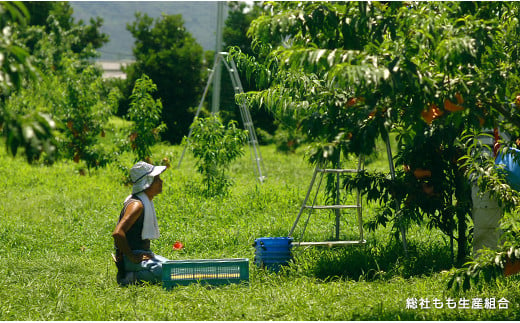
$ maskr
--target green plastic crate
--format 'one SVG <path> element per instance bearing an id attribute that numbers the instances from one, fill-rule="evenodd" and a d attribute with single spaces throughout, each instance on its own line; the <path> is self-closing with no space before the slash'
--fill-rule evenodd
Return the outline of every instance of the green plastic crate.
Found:
<path id="1" fill-rule="evenodd" d="M 193 283 L 199 283 L 213 285 L 219 285 L 233 283 L 249 282 L 249 259 L 245 258 L 235 258 L 233 259 L 211 259 L 189 260 L 174 260 L 163 263 L 162 279 L 164 288 L 169 289 L 177 285 L 187 285 Z"/>

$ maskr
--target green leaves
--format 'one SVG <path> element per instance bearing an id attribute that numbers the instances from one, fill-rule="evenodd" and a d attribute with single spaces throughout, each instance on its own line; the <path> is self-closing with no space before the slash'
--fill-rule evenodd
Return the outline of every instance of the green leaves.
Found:
<path id="1" fill-rule="evenodd" d="M 148 160 L 151 156 L 151 147 L 160 141 L 160 133 L 166 129 L 166 125 L 161 120 L 162 109 L 163 107 L 160 99 L 156 100 L 152 97 L 152 93 L 157 91 L 157 87 L 147 75 L 143 74 L 141 78 L 136 81 L 130 100 L 131 100 L 130 107 L 127 114 L 127 118 L 133 122 L 133 126 L 130 130 L 129 139 L 132 150 L 135 154 L 135 161 L 141 161 Z"/>
<path id="2" fill-rule="evenodd" d="M 18 2 L 0 1 L 0 12 L 1 16 L 0 21 L 0 93 L 4 96 L 8 95 L 11 91 L 17 89 L 22 85 L 22 81 L 26 75 L 34 76 L 34 71 L 27 50 L 22 47 L 19 43 L 15 42 L 16 37 L 17 25 L 24 25 L 29 17 L 27 10 L 23 4 Z"/>
<path id="3" fill-rule="evenodd" d="M 6 145 L 9 151 L 12 155 L 16 155 L 20 147 L 23 147 L 27 162 L 31 163 L 39 159 L 43 152 L 47 156 L 49 161 L 53 161 L 55 157 L 57 143 L 54 137 L 56 125 L 51 116 L 39 112 L 35 112 L 30 114 L 22 116 L 8 116 L 4 122 L 3 133 L 6 138 Z"/>
<path id="4" fill-rule="evenodd" d="M 449 275 L 446 283 L 447 288 L 452 290 L 465 292 L 473 288 L 481 288 L 485 285 L 496 284 L 498 280 L 504 279 L 504 275 L 512 275 L 508 268 L 513 262 L 519 260 L 520 248 L 516 242 L 514 246 L 506 247 L 509 243 L 506 243 L 499 252 L 488 249 L 481 250 L 478 258 L 474 261 L 467 262 L 462 268 L 456 269 L 452 269 Z"/>
<path id="5" fill-rule="evenodd" d="M 227 189 L 232 183 L 230 179 L 226 176 L 225 172 L 233 161 L 244 154 L 243 145 L 247 138 L 247 131 L 238 129 L 234 121 L 230 122 L 227 127 L 222 124 L 218 116 L 212 115 L 211 117 L 205 118 L 196 118 L 191 127 L 192 132 L 190 139 L 187 143 L 193 154 L 197 160 L 196 165 L 198 172 L 203 175 L 203 182 L 205 186 L 203 193 L 210 196 L 225 194 L 227 193 Z M 189 140 L 186 136 L 184 140 Z"/>

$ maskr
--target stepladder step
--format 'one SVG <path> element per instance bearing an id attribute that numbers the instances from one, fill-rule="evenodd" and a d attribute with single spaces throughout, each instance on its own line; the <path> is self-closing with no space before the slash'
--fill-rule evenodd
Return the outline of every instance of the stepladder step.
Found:
<path id="1" fill-rule="evenodd" d="M 318 167 L 317 171 L 323 173 L 360 173 L 361 171 L 362 170 L 352 169 L 319 169 Z"/>
<path id="2" fill-rule="evenodd" d="M 304 208 L 309 209 L 355 209 L 360 208 L 363 206 L 359 205 L 305 205 Z"/>
<path id="3" fill-rule="evenodd" d="M 327 168 L 325 164 L 318 165 L 315 169 L 308 189 L 298 214 L 289 233 L 289 237 L 297 230 L 299 238 L 293 242 L 295 245 L 310 246 L 339 246 L 362 245 L 367 242 L 363 237 L 363 209 L 360 192 L 354 189 L 348 194 L 355 192 L 357 201 L 349 198 L 341 198 L 340 187 L 340 175 L 345 173 L 356 174 L 364 171 L 364 157 L 360 155 L 356 167 L 341 167 L 341 161 L 338 156 L 338 161 L 333 163 L 332 168 Z M 304 242 L 304 235 L 314 210 L 331 210 L 335 211 L 334 236 L 334 241 L 310 241 Z M 329 200 L 323 205 L 317 200 L 321 199 L 318 194 L 324 177 L 328 180 L 333 179 L 336 181 L 336 187 L 337 191 L 333 201 Z M 349 236 L 353 233 L 349 231 L 354 228 L 351 222 L 351 216 L 356 223 L 359 233 L 355 233 L 352 240 L 346 241 L 339 240 L 343 230 Z M 303 227 L 297 229 L 303 214 L 305 209 L 308 209 L 308 214 L 303 222 Z M 344 217 L 348 224 L 341 230 L 343 225 L 340 219 Z M 355 210 L 356 216 L 350 212 L 340 212 L 340 210 L 349 210 Z M 313 230 L 317 229 L 323 230 L 321 226 L 315 226 Z M 324 174 L 332 173 L 334 177 L 329 177 Z M 311 192 L 314 192 L 314 198 L 311 197 Z M 318 185 L 316 189 L 313 189 L 314 185 Z M 313 231 L 312 236 L 317 233 Z M 315 217 L 316 220 L 322 217 Z"/>
<path id="4" fill-rule="evenodd" d="M 324 246 L 331 247 L 336 246 L 357 245 L 362 245 L 366 244 L 366 239 L 361 239 L 363 240 L 342 241 L 326 241 L 306 242 L 292 242 L 292 245 L 299 246 Z"/>

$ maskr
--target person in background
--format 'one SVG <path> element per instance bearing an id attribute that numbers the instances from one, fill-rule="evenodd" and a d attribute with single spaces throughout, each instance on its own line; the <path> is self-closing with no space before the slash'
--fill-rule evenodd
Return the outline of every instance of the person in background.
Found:
<path id="1" fill-rule="evenodd" d="M 490 192 L 483 192 L 477 187 L 474 177 L 471 184 L 471 194 L 473 206 L 472 209 L 472 215 L 474 227 L 473 236 L 473 253 L 474 257 L 478 256 L 478 251 L 484 248 L 495 249 L 498 247 L 500 237 L 502 233 L 499 227 L 500 221 L 503 216 L 504 212 L 497 201 L 491 197 Z M 510 140 L 510 135 L 504 132 L 499 132 L 498 128 L 492 129 L 484 129 L 482 133 L 476 138 L 481 144 L 481 151 L 479 151 L 480 158 L 491 158 L 496 159 L 500 148 L 499 139 Z"/>
<path id="2" fill-rule="evenodd" d="M 159 282 L 162 278 L 162 265 L 167 259 L 153 253 L 150 249 L 150 240 L 159 238 L 159 231 L 153 202 L 153 198 L 162 192 L 163 182 L 159 175 L 166 170 L 166 166 L 154 166 L 142 161 L 135 164 L 130 171 L 130 177 L 133 184 L 132 193 L 126 198 L 116 226 L 112 234 L 116 250 L 117 282 L 122 286 L 144 281 L 153 282 Z"/>

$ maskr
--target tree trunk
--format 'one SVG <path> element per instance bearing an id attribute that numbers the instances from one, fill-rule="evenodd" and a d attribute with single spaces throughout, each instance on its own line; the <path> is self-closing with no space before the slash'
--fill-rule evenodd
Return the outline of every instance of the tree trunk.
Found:
<path id="1" fill-rule="evenodd" d="M 467 225 L 465 221 L 466 219 L 466 212 L 462 208 L 457 210 L 457 214 L 458 228 L 457 226 L 458 233 L 458 237 L 457 241 L 458 245 L 457 256 L 457 263 L 464 263 L 466 260 L 468 247 L 467 249 L 467 237 L 466 235 Z"/>
<path id="2" fill-rule="evenodd" d="M 458 231 L 457 238 L 458 247 L 457 254 L 457 262 L 461 264 L 467 261 L 468 251 L 468 236 L 466 235 L 467 227 L 466 218 L 467 214 L 471 214 L 472 203 L 471 198 L 471 186 L 461 170 L 456 168 L 455 171 L 455 179 L 456 187 L 455 191 L 456 203 L 457 231 Z"/>

